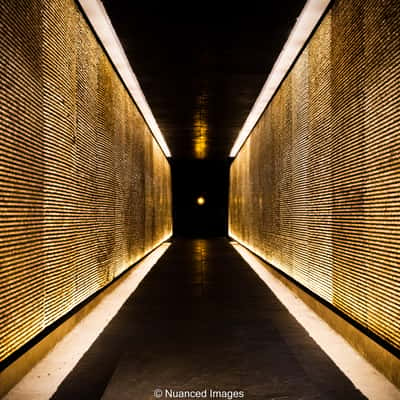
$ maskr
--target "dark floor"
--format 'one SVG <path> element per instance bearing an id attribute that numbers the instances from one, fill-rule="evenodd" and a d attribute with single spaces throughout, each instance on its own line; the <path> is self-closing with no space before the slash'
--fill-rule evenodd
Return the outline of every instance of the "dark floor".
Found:
<path id="1" fill-rule="evenodd" d="M 154 399 L 154 389 L 244 391 L 244 399 L 322 399 L 359 399 L 364 398 L 279 302 L 273 294 L 224 238 L 210 239 L 176 239 L 171 246 L 59 388 L 52 399 L 84 399 L 129 400 Z"/>

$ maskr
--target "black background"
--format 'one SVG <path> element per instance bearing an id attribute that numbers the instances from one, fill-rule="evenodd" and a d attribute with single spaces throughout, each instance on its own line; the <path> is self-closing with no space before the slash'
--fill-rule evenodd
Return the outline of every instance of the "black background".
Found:
<path id="1" fill-rule="evenodd" d="M 230 160 L 170 160 L 172 175 L 173 211 L 174 235 L 179 236 L 199 237 L 222 236 L 227 236 L 228 203 L 229 173 Z M 205 199 L 205 204 L 200 207 L 197 203 L 197 198 L 202 195 Z"/>

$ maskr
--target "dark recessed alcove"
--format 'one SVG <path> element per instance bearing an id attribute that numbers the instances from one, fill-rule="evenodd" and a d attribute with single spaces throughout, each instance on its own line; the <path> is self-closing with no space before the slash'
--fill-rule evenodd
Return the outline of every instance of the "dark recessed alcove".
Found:
<path id="1" fill-rule="evenodd" d="M 227 232 L 229 169 L 230 162 L 227 160 L 171 160 L 172 182 L 174 235 L 179 236 L 198 237 L 225 236 Z M 204 205 L 199 205 L 196 201 L 200 196 L 204 198 Z"/>

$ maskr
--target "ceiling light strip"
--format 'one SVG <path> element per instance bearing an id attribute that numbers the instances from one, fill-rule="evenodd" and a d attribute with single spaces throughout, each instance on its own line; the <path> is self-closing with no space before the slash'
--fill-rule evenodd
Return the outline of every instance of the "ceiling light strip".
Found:
<path id="1" fill-rule="evenodd" d="M 171 157 L 171 153 L 142 91 L 138 81 L 132 69 L 121 44 L 104 7 L 100 0 L 77 0 L 102 44 L 115 67 L 145 119 L 153 135 L 160 146 L 166 157 Z"/>
<path id="2" fill-rule="evenodd" d="M 297 19 L 296 23 L 291 32 L 266 81 L 246 120 L 239 133 L 230 153 L 230 157 L 235 157 L 245 141 L 250 134 L 258 120 L 294 62 L 326 10 L 331 0 L 308 0 L 300 15 Z"/>

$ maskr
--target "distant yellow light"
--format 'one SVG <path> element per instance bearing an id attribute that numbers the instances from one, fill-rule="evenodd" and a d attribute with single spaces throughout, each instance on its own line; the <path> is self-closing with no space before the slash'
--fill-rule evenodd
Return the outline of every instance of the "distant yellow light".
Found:
<path id="1" fill-rule="evenodd" d="M 205 200 L 204 197 L 201 196 L 197 198 L 197 204 L 200 205 L 200 206 L 205 204 Z"/>

